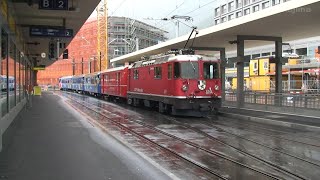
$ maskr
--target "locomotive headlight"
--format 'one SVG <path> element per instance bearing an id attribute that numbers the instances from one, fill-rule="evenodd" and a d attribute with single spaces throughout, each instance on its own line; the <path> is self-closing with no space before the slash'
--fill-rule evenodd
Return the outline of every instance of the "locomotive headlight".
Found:
<path id="1" fill-rule="evenodd" d="M 221 88 L 217 85 L 215 85 L 214 89 L 217 91 Z"/>
<path id="2" fill-rule="evenodd" d="M 188 90 L 188 86 L 187 85 L 183 85 L 182 88 L 183 91 L 187 91 Z"/>

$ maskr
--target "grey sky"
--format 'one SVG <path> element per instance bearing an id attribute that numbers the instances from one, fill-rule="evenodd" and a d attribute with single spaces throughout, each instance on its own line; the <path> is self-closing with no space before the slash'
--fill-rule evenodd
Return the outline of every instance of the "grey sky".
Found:
<path id="1" fill-rule="evenodd" d="M 169 38 L 175 37 L 175 26 L 172 21 L 152 20 L 146 20 L 149 19 L 154 19 L 169 18 L 174 15 L 185 15 L 193 17 L 193 22 L 185 22 L 184 20 L 180 20 L 191 26 L 198 26 L 199 29 L 205 28 L 213 25 L 213 21 L 214 9 L 218 4 L 226 0 L 108 0 L 108 16 L 119 16 L 128 17 L 139 20 L 163 29 L 169 32 Z M 183 35 L 191 32 L 191 28 L 188 27 L 180 22 L 180 30 L 179 34 Z"/>

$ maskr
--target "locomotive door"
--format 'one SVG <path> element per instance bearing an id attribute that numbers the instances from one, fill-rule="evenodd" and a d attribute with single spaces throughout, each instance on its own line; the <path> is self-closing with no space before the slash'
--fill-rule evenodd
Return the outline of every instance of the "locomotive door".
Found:
<path id="1" fill-rule="evenodd" d="M 121 74 L 122 73 L 118 72 L 116 74 L 116 86 L 117 84 L 116 89 L 116 94 L 119 95 L 121 94 L 121 81 L 120 83 L 121 75 Z"/>
<path id="2" fill-rule="evenodd" d="M 168 64 L 167 69 L 168 71 L 167 76 L 168 74 L 167 79 L 167 86 L 166 84 L 167 90 L 164 90 L 164 94 L 167 95 L 173 95 L 174 89 L 173 73 L 173 64 Z"/>

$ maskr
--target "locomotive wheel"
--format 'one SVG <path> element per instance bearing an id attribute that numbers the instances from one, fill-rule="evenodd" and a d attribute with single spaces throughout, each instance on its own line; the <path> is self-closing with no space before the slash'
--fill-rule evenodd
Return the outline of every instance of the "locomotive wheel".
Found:
<path id="1" fill-rule="evenodd" d="M 219 115 L 220 113 L 218 108 L 213 108 L 213 110 L 212 111 L 214 115 Z"/>
<path id="2" fill-rule="evenodd" d="M 159 102 L 158 109 L 158 110 L 160 113 L 164 113 L 165 111 L 165 104 L 161 102 Z"/>
<path id="3" fill-rule="evenodd" d="M 162 113 L 171 114 L 171 109 L 172 109 L 171 105 L 166 104 L 161 102 L 159 102 L 158 109 L 159 112 Z"/>
<path id="4" fill-rule="evenodd" d="M 130 105 L 132 105 L 132 99 L 130 98 L 127 99 L 127 104 Z"/>
<path id="5" fill-rule="evenodd" d="M 140 106 L 140 99 L 134 98 L 133 101 L 133 106 L 138 107 Z"/>

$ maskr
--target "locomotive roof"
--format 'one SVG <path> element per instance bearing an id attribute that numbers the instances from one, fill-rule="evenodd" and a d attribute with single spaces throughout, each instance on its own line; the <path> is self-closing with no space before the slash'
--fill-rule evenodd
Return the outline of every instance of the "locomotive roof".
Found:
<path id="1" fill-rule="evenodd" d="M 161 64 L 166 62 L 175 61 L 196 61 L 200 60 L 209 61 L 217 61 L 219 60 L 214 58 L 216 57 L 211 57 L 200 55 L 180 55 L 168 54 L 170 55 L 165 55 L 159 56 L 145 60 L 135 62 L 132 66 L 128 68 L 133 68 L 147 66 L 157 64 Z"/>
<path id="2" fill-rule="evenodd" d="M 115 71 L 122 70 L 126 68 L 126 67 L 130 67 L 128 66 L 120 66 L 122 67 L 117 67 L 108 69 L 101 72 L 102 73 Z"/>
<path id="3" fill-rule="evenodd" d="M 98 75 L 102 72 L 93 72 L 95 73 L 85 74 L 84 73 L 84 77 L 88 77 Z"/>

